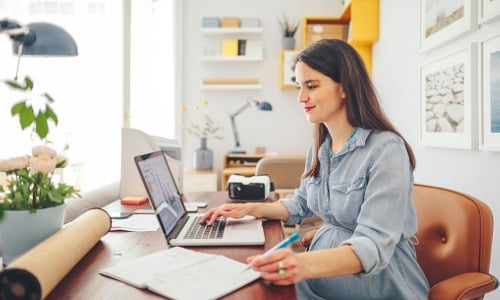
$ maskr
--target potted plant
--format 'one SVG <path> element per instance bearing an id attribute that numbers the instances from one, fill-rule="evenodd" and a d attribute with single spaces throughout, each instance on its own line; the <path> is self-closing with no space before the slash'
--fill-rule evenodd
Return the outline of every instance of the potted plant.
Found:
<path id="1" fill-rule="evenodd" d="M 19 117 L 20 124 L 22 129 L 31 128 L 44 144 L 33 146 L 31 154 L 0 160 L 0 172 L 4 172 L 8 178 L 5 186 L 0 185 L 0 246 L 2 244 L 3 264 L 7 264 L 58 230 L 62 227 L 65 209 L 65 198 L 79 196 L 78 191 L 74 187 L 61 182 L 55 182 L 54 173 L 57 169 L 64 168 L 67 164 L 67 158 L 57 154 L 55 150 L 46 145 L 49 132 L 48 120 L 52 120 L 57 126 L 57 116 L 50 106 L 53 100 L 48 94 L 43 93 L 42 98 L 46 99 L 45 108 L 35 112 L 28 98 L 12 105 L 11 114 Z M 16 90 L 30 92 L 33 88 L 33 81 L 27 76 L 23 82 L 8 80 L 4 82 Z"/>
<path id="2" fill-rule="evenodd" d="M 282 41 L 282 48 L 285 50 L 293 50 L 295 46 L 295 35 L 300 25 L 300 21 L 298 20 L 293 20 L 293 21 L 288 18 L 286 14 L 283 14 L 283 17 L 280 19 L 278 19 L 281 29 L 283 38 Z"/>

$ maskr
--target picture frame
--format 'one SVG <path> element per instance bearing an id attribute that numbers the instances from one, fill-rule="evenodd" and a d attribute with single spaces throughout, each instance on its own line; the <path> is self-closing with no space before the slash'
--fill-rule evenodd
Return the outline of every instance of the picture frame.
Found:
<path id="1" fill-rule="evenodd" d="M 446 42 L 451 41 L 477 28 L 477 0 L 420 0 L 420 51 L 424 52 L 441 45 Z"/>
<path id="2" fill-rule="evenodd" d="M 420 68 L 420 140 L 423 145 L 439 147 L 463 149 L 473 149 L 477 141 L 477 135 L 473 137 L 473 133 L 477 127 L 476 102 L 472 100 L 477 96 L 477 43 L 471 43 L 468 47 L 426 64 Z"/>
<path id="3" fill-rule="evenodd" d="M 479 114 L 480 118 L 479 148 L 483 150 L 500 151 L 500 64 L 500 35 L 483 42 L 481 46 L 481 73 L 480 100 Z"/>
<path id="4" fill-rule="evenodd" d="M 281 89 L 296 89 L 297 87 L 295 80 L 295 75 L 292 70 L 292 66 L 296 56 L 300 51 L 292 50 L 282 50 L 280 56 L 280 85 Z"/>
<path id="5" fill-rule="evenodd" d="M 478 20 L 479 24 L 483 24 L 489 22 L 500 19 L 500 0 L 478 0 L 479 5 L 478 10 Z"/>

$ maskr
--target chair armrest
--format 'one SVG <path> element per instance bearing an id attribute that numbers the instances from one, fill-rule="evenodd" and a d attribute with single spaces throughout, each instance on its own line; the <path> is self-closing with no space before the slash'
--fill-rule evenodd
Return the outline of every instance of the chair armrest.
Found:
<path id="1" fill-rule="evenodd" d="M 489 274 L 476 272 L 472 272 L 468 273 L 464 273 L 447 279 L 437 283 L 430 289 L 428 300 L 437 299 L 444 300 L 459 299 L 463 300 L 472 299 L 483 296 L 485 294 L 494 290 L 498 287 L 498 280 L 493 276 Z"/>

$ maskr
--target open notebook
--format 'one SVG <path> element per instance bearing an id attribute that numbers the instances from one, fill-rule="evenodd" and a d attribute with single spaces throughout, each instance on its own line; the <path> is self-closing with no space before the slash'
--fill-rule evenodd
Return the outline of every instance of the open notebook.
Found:
<path id="1" fill-rule="evenodd" d="M 154 210 L 168 244 L 175 246 L 208 246 L 241 245 L 262 245 L 265 241 L 265 237 L 261 219 L 256 219 L 252 217 L 245 217 L 241 219 L 219 219 L 215 225 L 211 226 L 200 225 L 198 220 L 204 214 L 188 214 L 183 202 L 184 195 L 179 191 L 171 172 L 167 160 L 161 150 L 134 157 L 135 161 L 148 195 L 150 203 Z"/>
<path id="2" fill-rule="evenodd" d="M 101 270 L 100 274 L 119 280 L 138 288 L 143 288 L 172 299 L 185 299 L 189 300 L 210 299 L 217 299 L 238 289 L 259 278 L 259 273 L 251 269 L 245 270 L 247 265 L 221 255 L 208 254 L 179 247 L 174 247 L 145 256 L 122 262 L 114 266 Z"/>

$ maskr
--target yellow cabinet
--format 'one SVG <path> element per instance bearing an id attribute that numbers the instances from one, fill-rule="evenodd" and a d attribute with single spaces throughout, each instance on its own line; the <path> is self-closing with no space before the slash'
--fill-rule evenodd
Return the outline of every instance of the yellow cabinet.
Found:
<path id="1" fill-rule="evenodd" d="M 356 49 L 364 61 L 369 73 L 371 74 L 372 46 L 379 38 L 379 0 L 351 0 L 344 8 L 341 14 L 336 17 L 307 16 L 303 18 L 302 34 L 303 40 L 303 48 L 312 42 L 324 38 L 338 38 L 346 41 Z"/>

